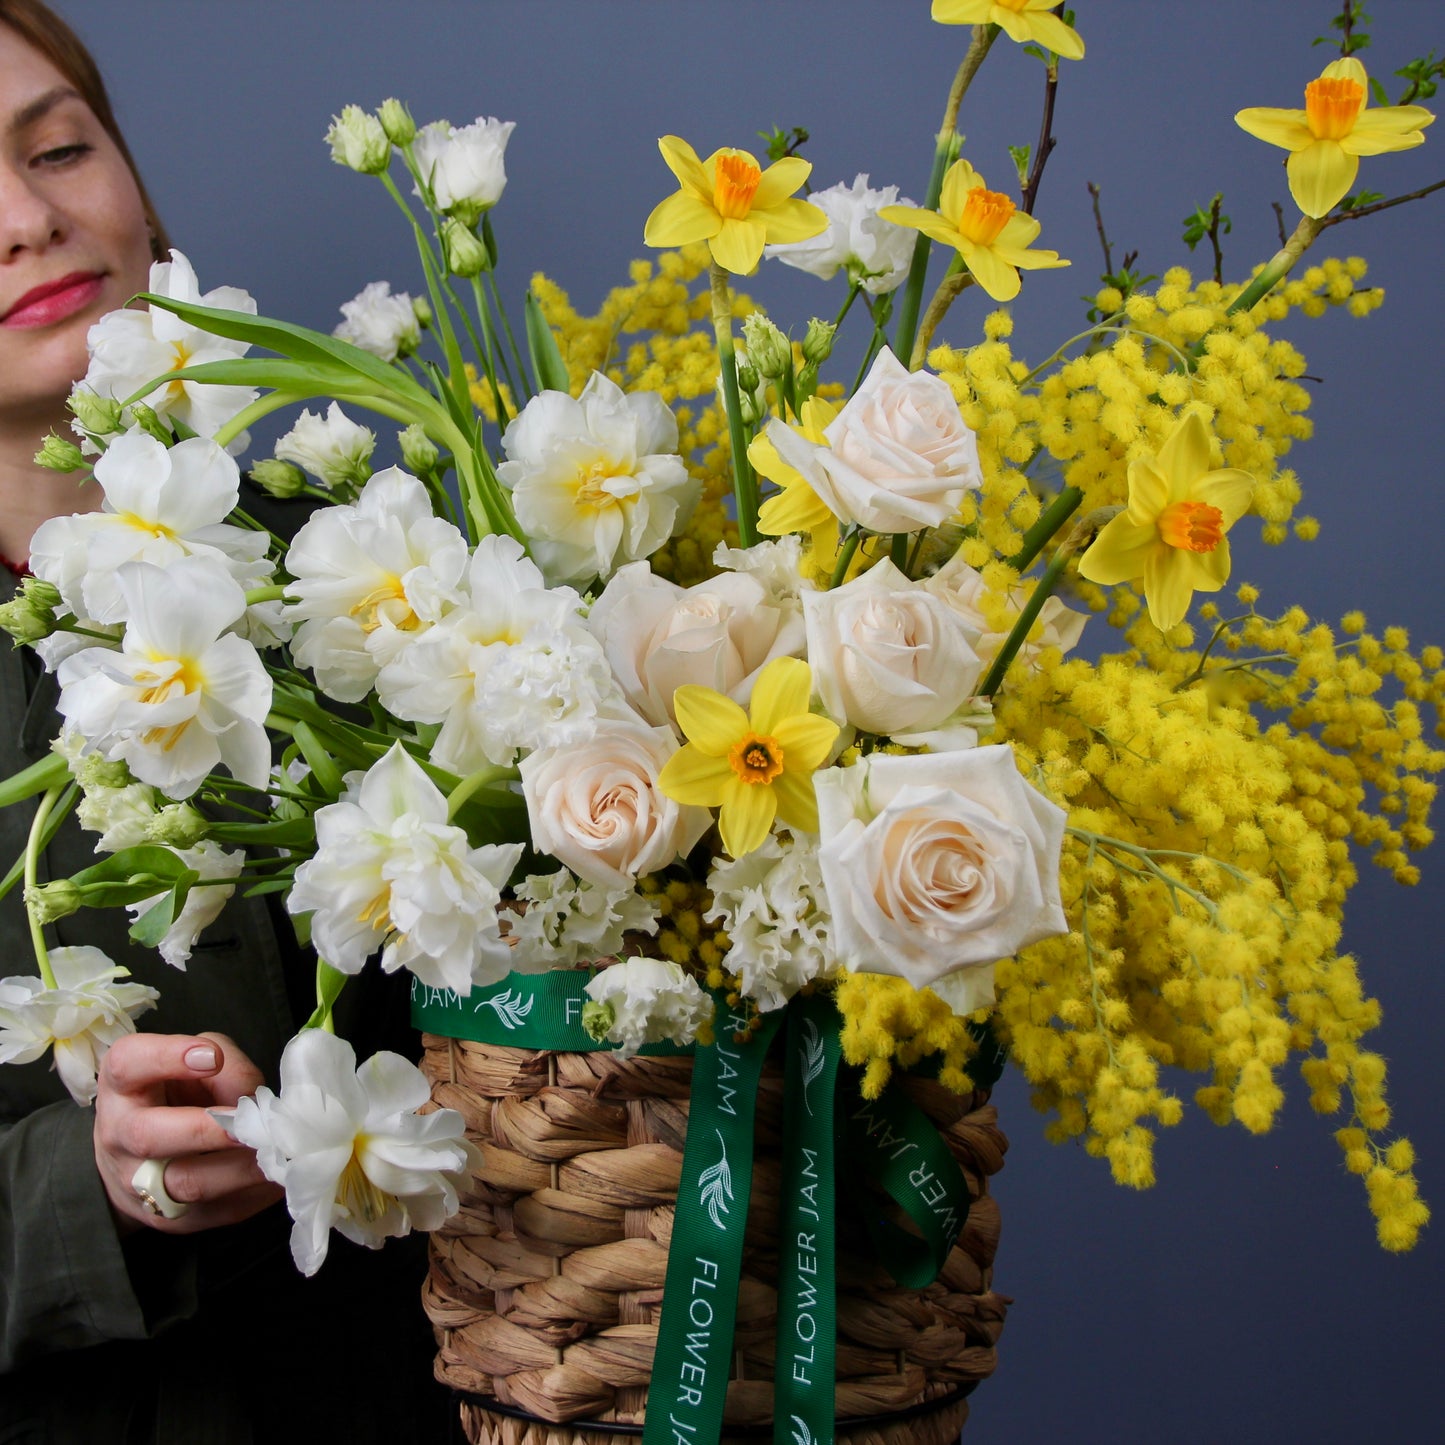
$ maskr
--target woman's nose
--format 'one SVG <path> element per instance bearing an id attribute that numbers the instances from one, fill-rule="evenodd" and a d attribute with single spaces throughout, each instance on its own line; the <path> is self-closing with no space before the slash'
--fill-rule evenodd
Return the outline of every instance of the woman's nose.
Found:
<path id="1" fill-rule="evenodd" d="M 0 264 L 27 251 L 42 251 L 62 238 L 64 231 L 63 215 L 25 174 L 8 165 L 0 163 Z"/>

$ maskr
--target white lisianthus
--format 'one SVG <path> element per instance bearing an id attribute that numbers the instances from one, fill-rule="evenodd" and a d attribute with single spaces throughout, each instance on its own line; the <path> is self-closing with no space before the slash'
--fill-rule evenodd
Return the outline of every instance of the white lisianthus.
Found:
<path id="1" fill-rule="evenodd" d="M 716 858 L 707 881 L 715 903 L 704 916 L 708 922 L 720 922 L 731 941 L 725 967 L 739 977 L 743 991 L 763 1012 L 781 1008 L 806 982 L 831 978 L 836 970 L 832 939 L 832 922 L 817 852 L 817 841 L 805 835 L 772 834 L 757 848 L 737 859 Z"/>
<path id="2" fill-rule="evenodd" d="M 898 204 L 911 207 L 914 202 L 899 198 L 897 186 L 870 189 L 867 174 L 858 174 L 851 186 L 843 183 L 809 194 L 808 202 L 822 210 L 830 221 L 827 229 L 812 239 L 766 246 L 764 255 L 828 280 L 840 269 L 872 295 L 894 291 L 907 278 L 917 233 L 882 219 L 878 213 L 883 206 Z"/>
<path id="3" fill-rule="evenodd" d="M 424 484 L 396 467 L 373 474 L 355 503 L 319 509 L 297 533 L 286 556 L 286 568 L 294 579 L 287 591 L 299 600 L 286 613 L 296 627 L 293 654 L 298 664 L 312 669 L 322 690 L 341 702 L 360 702 L 375 685 L 380 665 L 423 632 L 461 599 L 458 586 L 467 565 L 466 540 L 454 525 L 434 515 Z"/>
<path id="4" fill-rule="evenodd" d="M 109 761 L 124 760 L 135 776 L 173 798 L 187 798 L 219 763 L 240 780 L 263 789 L 270 771 L 270 749 L 264 726 L 272 698 L 272 683 L 253 645 L 228 631 L 245 609 L 244 593 L 220 563 L 211 557 L 184 557 L 163 568 L 139 561 L 122 564 L 116 575 L 128 622 L 120 651 L 92 647 L 69 657 L 59 666 L 60 712 L 87 740 L 87 747 Z"/>
<path id="5" fill-rule="evenodd" d="M 639 876 L 660 871 L 690 850 L 713 823 L 710 809 L 681 805 L 658 789 L 658 774 L 679 747 L 671 730 L 630 720 L 602 720 L 589 740 L 569 746 L 540 749 L 522 761 L 520 767 L 534 848 L 559 860 L 583 879 L 608 888 L 630 888 Z"/>
<path id="6" fill-rule="evenodd" d="M 346 416 L 337 402 L 332 401 L 325 416 L 304 409 L 291 429 L 276 442 L 275 455 L 279 460 L 292 462 L 313 475 L 327 488 L 361 487 L 371 475 L 369 461 L 376 444 L 376 433 Z"/>
<path id="7" fill-rule="evenodd" d="M 217 886 L 196 886 L 189 890 L 181 910 L 157 946 L 165 963 L 183 972 L 201 933 L 217 919 L 235 890 L 234 882 Z M 236 878 L 245 866 L 245 853 L 240 850 L 227 850 L 208 840 L 201 840 L 193 848 L 175 851 L 186 866 L 207 880 Z M 159 894 L 142 901 L 126 905 L 133 919 L 137 920 L 166 895 Z"/>
<path id="8" fill-rule="evenodd" d="M 653 574 L 645 562 L 621 568 L 592 607 L 587 624 L 601 643 L 613 673 L 630 706 L 651 724 L 676 726 L 672 700 L 677 686 L 694 683 L 721 692 L 746 707 L 759 671 L 778 656 L 802 656 L 805 640 L 802 610 L 796 591 L 776 595 L 756 573 L 726 573 L 685 589 Z"/>
<path id="9" fill-rule="evenodd" d="M 431 188 L 437 208 L 443 212 L 462 211 L 472 217 L 498 203 L 506 185 L 505 148 L 516 123 L 478 117 L 471 125 L 457 129 L 442 119 L 419 129 L 413 143 L 413 153 L 418 171 Z"/>
<path id="10" fill-rule="evenodd" d="M 489 763 L 508 767 L 522 750 L 572 746 L 590 737 L 599 718 L 624 712 L 601 648 L 581 621 L 581 600 L 571 588 L 550 588 L 515 538 L 493 535 L 482 538 L 471 558 L 462 602 L 435 627 L 396 655 L 378 674 L 376 686 L 382 702 L 395 716 L 411 721 L 442 724 L 431 750 L 434 762 L 464 776 Z"/>
<path id="11" fill-rule="evenodd" d="M 407 968 L 426 984 L 467 994 L 473 985 L 496 982 L 510 970 L 510 949 L 499 933 L 498 904 L 523 848 L 518 844 L 471 847 L 463 830 L 447 822 L 447 799 L 399 743 L 365 773 L 348 773 L 343 798 L 315 812 L 317 854 L 299 867 L 286 905 L 292 914 L 312 913 L 311 937 L 320 957 L 343 973 L 356 974 L 379 947 L 384 971 Z"/>
<path id="12" fill-rule="evenodd" d="M 159 415 L 182 422 L 200 437 L 210 437 L 254 401 L 259 393 L 253 388 L 178 380 L 165 383 L 163 374 L 214 361 L 231 361 L 245 354 L 249 344 L 223 338 L 201 330 L 169 311 L 158 308 L 139 310 L 127 308 L 105 314 L 90 330 L 88 340 L 91 356 L 89 368 L 80 385 L 104 398 L 123 401 L 152 379 L 163 378 L 144 399 Z M 180 252 L 172 249 L 170 262 L 157 262 L 150 268 L 148 289 L 152 294 L 218 309 L 256 314 L 256 302 L 245 290 L 223 286 L 202 294 L 191 262 Z M 244 432 L 226 448 L 233 453 L 243 451 L 247 440 Z"/>
<path id="13" fill-rule="evenodd" d="M 208 556 L 222 562 L 243 589 L 265 585 L 269 578 L 266 533 L 231 525 L 225 520 L 239 502 L 240 474 L 236 462 L 211 440 L 197 436 L 167 448 L 150 435 L 138 432 L 117 437 L 95 462 L 95 477 L 104 495 L 103 510 L 48 519 L 35 531 L 31 546 L 31 565 L 37 576 L 57 587 L 74 615 L 108 625 L 124 619 L 124 606 L 117 582 L 117 569 L 126 562 L 141 561 L 164 567 L 185 556 Z"/>
<path id="14" fill-rule="evenodd" d="M 814 686 L 827 715 L 864 731 L 900 738 L 942 727 L 966 707 L 981 675 L 981 662 L 971 643 L 975 633 L 941 600 L 884 559 L 848 584 L 828 591 L 804 593 L 808 653 L 813 669 Z"/>
<path id="15" fill-rule="evenodd" d="M 96 947 L 82 946 L 52 949 L 48 958 L 57 987 L 48 989 L 39 977 L 24 975 L 0 980 L 0 1064 L 32 1062 L 53 1048 L 53 1065 L 75 1102 L 88 1106 L 95 1099 L 99 1066 L 107 1050 L 119 1038 L 135 1031 L 134 1018 L 155 1006 L 160 994 L 148 986 L 122 982 L 130 975 Z"/>
<path id="16" fill-rule="evenodd" d="M 147 840 L 149 826 L 157 812 L 154 789 L 148 784 L 132 783 L 122 787 L 95 787 L 86 790 L 76 809 L 77 819 L 83 829 L 101 834 L 95 845 L 95 852 L 113 852 L 142 844 Z"/>
<path id="17" fill-rule="evenodd" d="M 364 174 L 379 174 L 387 168 L 391 154 L 391 144 L 379 118 L 356 105 L 344 106 L 340 116 L 334 117 L 324 139 L 330 144 L 333 162 Z"/>
<path id="18" fill-rule="evenodd" d="M 629 957 L 602 970 L 585 986 L 592 1003 L 583 1006 L 583 1025 L 594 1039 L 614 1043 L 620 1056 L 630 1056 L 645 1044 L 669 1040 L 681 1046 L 695 1041 L 699 1029 L 711 1021 L 714 1011 L 713 1001 L 692 976 L 674 962 L 644 957 Z"/>
<path id="19" fill-rule="evenodd" d="M 411 355 L 420 346 L 420 327 L 410 295 L 404 292 L 393 294 L 387 281 L 375 281 L 366 285 L 358 295 L 340 307 L 344 320 L 333 329 L 333 335 L 387 362 Z"/>
<path id="20" fill-rule="evenodd" d="M 1008 745 L 931 755 L 873 755 L 851 767 L 825 769 L 813 775 L 820 820 L 820 865 L 833 920 L 837 960 L 849 970 L 900 975 L 919 988 L 942 981 L 941 991 L 960 1013 L 992 1005 L 994 963 L 1031 943 L 1069 931 L 1058 890 L 1060 853 L 1067 814 L 1022 780 Z"/>
<path id="21" fill-rule="evenodd" d="M 286 1189 L 287 1207 L 294 1221 L 291 1237 L 292 1258 L 303 1275 L 312 1276 L 325 1260 L 332 1227 L 357 1244 L 379 1249 L 386 1238 L 439 1227 L 458 1207 L 458 1190 L 469 1168 L 479 1167 L 479 1152 L 465 1140 L 463 1116 L 448 1108 L 419 1113 L 430 1101 L 430 1086 L 418 1068 L 400 1055 L 380 1051 L 357 1068 L 353 1046 L 333 1034 L 313 1028 L 289 1041 L 280 1060 L 280 1095 L 264 1087 L 238 1102 L 231 1115 L 215 1113 L 234 1138 L 254 1149 L 263 1174 Z"/>
<path id="22" fill-rule="evenodd" d="M 945 602 L 976 635 L 973 645 L 985 667 L 991 664 L 1007 637 L 1008 630 L 994 631 L 984 609 L 984 601 L 987 591 L 982 574 L 956 555 L 938 571 L 921 582 L 925 589 Z M 1068 607 L 1052 595 L 1044 603 L 1035 624 L 1037 636 L 1023 644 L 1018 653 L 1019 660 L 1037 665 L 1035 660 L 1044 649 L 1052 647 L 1065 654 L 1078 644 L 1087 620 L 1087 615 Z M 1009 590 L 1009 626 L 1023 610 L 1033 585 L 1021 582 Z"/>
<path id="23" fill-rule="evenodd" d="M 568 968 L 619 955 L 627 933 L 657 933 L 659 908 L 655 901 L 636 892 L 633 887 L 611 888 L 586 882 L 564 868 L 546 875 L 530 875 L 516 889 L 516 897 L 526 903 L 525 911 L 512 916 L 513 970 L 538 973 L 554 968 Z"/>
<path id="24" fill-rule="evenodd" d="M 595 577 L 609 578 L 619 565 L 648 557 L 686 523 L 700 493 L 701 483 L 690 477 L 678 450 L 678 430 L 674 416 L 659 396 L 647 390 L 628 394 L 601 373 L 594 372 L 577 400 L 560 391 L 543 391 L 531 399 L 502 436 L 507 459 L 497 466 L 498 478 L 512 490 L 517 518 L 530 539 L 539 566 L 550 582 L 585 584 Z"/>
<path id="25" fill-rule="evenodd" d="M 965 492 L 982 486 L 976 438 L 963 420 L 947 382 L 926 372 L 911 373 L 884 347 L 855 394 L 824 430 L 825 445 L 812 443 L 777 418 L 769 422 L 765 431 L 783 462 L 794 469 L 840 521 L 880 533 L 906 533 L 941 524 L 956 514 Z"/>

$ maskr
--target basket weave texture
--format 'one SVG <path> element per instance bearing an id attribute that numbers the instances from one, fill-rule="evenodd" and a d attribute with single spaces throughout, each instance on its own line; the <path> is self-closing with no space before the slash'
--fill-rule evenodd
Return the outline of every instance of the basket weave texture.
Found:
<path id="1" fill-rule="evenodd" d="M 686 1128 L 692 1061 L 685 1057 L 619 1059 L 610 1053 L 554 1053 L 424 1035 L 434 1104 L 460 1110 L 485 1159 L 456 1215 L 432 1237 L 430 1273 L 422 1296 L 440 1345 L 435 1370 L 440 1381 L 475 1398 L 461 1409 L 473 1445 L 636 1445 L 646 1408 Z M 937 1126 L 965 1173 L 972 1201 L 966 1226 L 938 1281 L 922 1291 L 900 1289 L 875 1260 L 867 1236 L 842 1205 L 844 1191 L 864 1188 L 841 1170 L 837 1247 L 837 1413 L 839 1438 L 853 1445 L 940 1445 L 955 1440 L 969 1408 L 960 1393 L 992 1373 L 1008 1301 L 990 1288 L 1000 1217 L 986 1181 L 1001 1168 L 1007 1145 L 985 1091 L 960 1097 L 925 1079 L 908 1079 L 904 1086 Z M 771 1062 L 763 1072 L 757 1099 L 755 1161 L 725 1423 L 725 1441 L 767 1440 L 772 1411 L 783 1078 Z M 574 1420 L 623 1430 L 569 1427 Z"/>

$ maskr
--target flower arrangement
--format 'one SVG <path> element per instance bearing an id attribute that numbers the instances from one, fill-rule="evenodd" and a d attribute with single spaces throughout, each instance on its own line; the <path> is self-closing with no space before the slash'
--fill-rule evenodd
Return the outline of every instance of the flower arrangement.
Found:
<path id="1" fill-rule="evenodd" d="M 402 106 L 342 113 L 330 137 L 339 162 L 381 178 L 416 225 L 428 300 L 415 304 L 378 282 L 347 306 L 337 340 L 259 318 L 243 292 L 203 293 L 183 257 L 156 269 L 149 308 L 102 322 L 75 413 L 89 459 L 56 438 L 45 455 L 68 470 L 90 465 L 108 500 L 104 513 L 49 523 L 35 539 L 35 583 L 11 619 L 59 673 L 67 731 L 56 760 L 10 787 L 8 798 L 40 795 L 30 862 L 64 809 L 77 805 L 108 855 L 86 876 L 29 890 L 44 989 L 5 981 L 3 1050 L 19 1059 L 59 1039 L 60 1006 L 95 1009 L 95 1049 L 142 1008 L 106 960 L 47 959 L 39 926 L 65 908 L 101 902 L 131 907 L 138 935 L 180 959 L 231 887 L 280 888 L 319 951 L 318 1008 L 287 1075 L 341 1100 L 359 1138 L 380 1075 L 322 1059 L 335 992 L 372 959 L 458 996 L 531 972 L 618 957 L 587 985 L 586 1029 L 623 1050 L 709 1038 L 721 1024 L 712 995 L 759 1019 L 801 994 L 835 1002 L 842 1054 L 876 1097 L 896 1070 L 928 1064 L 960 1091 L 990 1036 L 1010 1050 L 1062 1137 L 1080 1137 L 1130 1186 L 1152 1180 L 1151 1128 L 1181 1117 L 1161 1065 L 1204 1075 L 1195 1101 L 1213 1117 L 1262 1132 L 1280 1108 L 1277 1072 L 1297 1053 L 1319 1111 L 1349 1110 L 1337 1136 L 1389 1249 L 1409 1248 L 1425 1219 L 1406 1141 L 1389 1139 L 1381 1060 L 1362 1045 L 1379 1012 L 1337 946 L 1354 845 L 1411 882 L 1440 763 L 1421 714 L 1441 698 L 1441 655 L 1396 633 L 1260 611 L 1253 587 L 1213 603 L 1230 581 L 1229 529 L 1255 516 L 1271 541 L 1310 528 L 1283 456 L 1303 431 L 1302 357 L 1268 330 L 1293 309 L 1373 309 L 1361 262 L 1332 260 L 1292 273 L 1354 181 L 1356 157 L 1420 142 L 1428 110 L 1368 104 L 1364 67 L 1345 56 L 1312 84 L 1303 112 L 1243 111 L 1241 126 L 1290 150 L 1289 180 L 1303 216 L 1276 256 L 1244 283 L 1114 277 L 1084 331 L 1035 368 L 1012 355 L 1008 312 L 991 310 L 971 347 L 935 341 L 950 306 L 969 286 L 1007 302 L 1027 271 L 1067 264 L 1035 244 L 1037 175 L 1021 174 L 1023 202 L 989 188 L 947 131 L 922 207 L 857 181 L 801 198 L 806 161 L 661 143 L 678 188 L 648 218 L 645 237 L 664 254 L 588 318 L 539 278 L 515 337 L 492 281 L 507 125 L 415 127 Z M 325 1255 L 318 1218 L 368 1240 L 434 1221 L 465 1150 L 440 1129 L 426 1188 L 405 1187 L 357 1149 L 328 1200 L 293 1198 L 303 1268 Z M 255 477 L 323 503 L 286 547 L 238 516 L 238 444 L 259 416 L 318 397 Z M 843 316 L 793 342 L 732 287 L 765 257 L 845 280 Z M 1050 47 L 1045 65 L 1083 58 L 1078 34 L 1044 6 L 939 4 L 936 19 L 976 26 L 952 109 L 999 36 Z M 236 1129 L 286 1181 L 286 1102 L 260 1098 Z M 825 378 L 839 328 L 859 305 L 873 323 L 866 364 L 851 391 Z M 344 409 L 397 423 L 403 466 L 372 471 L 375 436 Z M 1094 661 L 1069 655 L 1085 629 L 1083 609 L 1105 615 L 1121 641 Z M 270 818 L 221 823 L 215 805 L 265 796 Z M 931 246 L 957 254 L 930 299 L 925 279 Z M 391 177 L 398 156 L 417 192 L 415 207 Z"/>

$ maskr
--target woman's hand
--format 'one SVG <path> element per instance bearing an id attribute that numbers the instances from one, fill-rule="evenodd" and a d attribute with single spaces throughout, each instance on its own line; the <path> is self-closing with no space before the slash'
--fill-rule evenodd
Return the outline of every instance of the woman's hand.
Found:
<path id="1" fill-rule="evenodd" d="M 281 1198 L 283 1191 L 262 1176 L 253 1150 L 232 1139 L 207 1111 L 209 1107 L 230 1106 L 265 1082 L 260 1071 L 234 1043 L 220 1034 L 178 1035 L 139 1033 L 120 1038 L 105 1055 L 98 1079 L 94 1141 L 96 1165 L 122 1234 L 143 1226 L 167 1233 L 189 1233 L 243 1221 Z M 150 1212 L 131 1184 L 136 1170 L 147 1159 L 165 1159 L 164 1188 L 173 1200 L 190 1206 L 182 1216 L 169 1220 Z"/>

